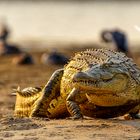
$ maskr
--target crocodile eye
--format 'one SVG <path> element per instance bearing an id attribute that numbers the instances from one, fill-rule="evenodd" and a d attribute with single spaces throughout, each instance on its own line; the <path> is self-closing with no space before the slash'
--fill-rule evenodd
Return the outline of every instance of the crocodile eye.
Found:
<path id="1" fill-rule="evenodd" d="M 112 79 L 113 76 L 114 75 L 108 72 L 105 72 L 101 74 L 101 79 L 104 80 Z"/>

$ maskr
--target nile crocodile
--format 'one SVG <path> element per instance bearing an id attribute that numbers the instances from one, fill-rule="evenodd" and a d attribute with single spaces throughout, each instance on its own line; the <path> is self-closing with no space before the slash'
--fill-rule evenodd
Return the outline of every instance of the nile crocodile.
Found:
<path id="1" fill-rule="evenodd" d="M 129 59 L 125 54 L 106 49 L 91 49 L 76 54 L 64 68 L 55 71 L 46 85 L 42 88 L 34 88 L 30 87 L 23 90 L 17 89 L 17 96 L 15 108 L 15 116 L 20 117 L 38 117 L 59 118 L 64 117 L 71 116 L 75 119 L 83 118 L 83 116 L 103 118 L 109 118 L 121 116 L 127 114 L 132 117 L 136 118 L 140 118 L 140 116 L 138 115 L 140 107 L 140 70 L 130 57 Z"/>

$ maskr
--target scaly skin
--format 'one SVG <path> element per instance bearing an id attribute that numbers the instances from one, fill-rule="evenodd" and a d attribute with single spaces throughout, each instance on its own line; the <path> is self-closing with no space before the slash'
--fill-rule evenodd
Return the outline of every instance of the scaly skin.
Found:
<path id="1" fill-rule="evenodd" d="M 140 107 L 140 70 L 134 62 L 128 57 L 121 53 L 110 50 L 104 49 L 99 49 L 97 50 L 89 50 L 76 54 L 70 62 L 62 69 L 56 71 L 52 76 L 44 88 L 37 93 L 26 98 L 25 96 L 19 97 L 20 93 L 17 90 L 17 98 L 15 111 L 15 115 L 19 117 L 41 117 L 58 118 L 62 117 L 71 116 L 75 119 L 83 118 L 83 115 L 91 117 L 107 118 L 120 116 L 122 115 L 129 114 L 130 117 L 136 118 L 140 118 L 138 114 Z M 23 100 L 24 106 L 21 104 Z"/>
<path id="2" fill-rule="evenodd" d="M 62 76 L 63 72 L 64 71 L 60 69 L 55 72 L 54 73 L 44 88 L 37 87 L 33 88 L 33 87 L 26 88 L 22 90 L 18 89 L 16 90 L 17 96 L 16 100 L 15 109 L 14 115 L 17 117 L 39 117 L 58 118 L 63 118 L 69 116 L 69 114 L 66 107 L 65 101 L 60 95 L 60 80 Z"/>

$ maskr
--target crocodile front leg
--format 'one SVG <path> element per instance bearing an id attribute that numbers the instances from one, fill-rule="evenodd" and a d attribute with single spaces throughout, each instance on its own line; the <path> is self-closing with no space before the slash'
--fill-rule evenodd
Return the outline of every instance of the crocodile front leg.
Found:
<path id="1" fill-rule="evenodd" d="M 48 117 L 50 114 L 50 112 L 48 112 L 48 108 L 51 101 L 56 98 L 60 95 L 60 83 L 63 73 L 63 69 L 58 69 L 60 70 L 55 71 L 53 75 L 52 75 L 50 79 L 43 89 L 42 92 L 42 96 L 34 103 L 32 113 L 31 111 L 30 117 L 39 117 L 37 116 Z"/>
<path id="2" fill-rule="evenodd" d="M 81 94 L 78 89 L 73 88 L 73 89 L 67 98 L 66 101 L 67 108 L 73 119 L 78 119 L 83 118 L 83 116 L 81 112 L 80 108 L 78 104 L 79 104 L 86 100 L 85 94 Z"/>

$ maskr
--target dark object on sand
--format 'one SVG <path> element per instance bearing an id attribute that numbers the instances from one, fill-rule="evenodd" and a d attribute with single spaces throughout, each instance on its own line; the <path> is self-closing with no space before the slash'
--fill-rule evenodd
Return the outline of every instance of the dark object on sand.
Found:
<path id="1" fill-rule="evenodd" d="M 17 54 L 21 53 L 21 50 L 15 45 L 10 44 L 8 43 L 8 39 L 10 31 L 8 27 L 4 24 L 0 24 L 0 55 L 6 55 L 13 54 Z"/>
<path id="2" fill-rule="evenodd" d="M 0 53 L 2 54 L 0 55 L 7 55 L 14 54 L 18 54 L 22 52 L 17 46 L 8 44 L 6 44 L 2 47 L 4 47 L 4 51 Z"/>
<path id="3" fill-rule="evenodd" d="M 4 41 L 6 40 L 0 39 L 0 55 L 6 55 L 17 54 L 21 53 L 21 50 L 17 47 L 14 45 L 9 44 L 6 42 Z"/>
<path id="4" fill-rule="evenodd" d="M 59 65 L 63 65 L 67 63 L 69 59 L 69 58 L 60 53 L 56 52 L 53 52 L 49 54 L 44 53 L 41 57 L 41 62 L 45 64 L 50 64 Z"/>
<path id="5" fill-rule="evenodd" d="M 18 65 L 25 65 L 34 64 L 34 62 L 32 56 L 26 53 L 22 53 L 20 54 L 14 58 L 13 57 L 12 63 Z"/>
<path id="6" fill-rule="evenodd" d="M 10 31 L 7 25 L 3 23 L 0 23 L 0 39 L 7 41 L 6 40 L 8 39 L 10 32 Z"/>
<path id="7" fill-rule="evenodd" d="M 0 38 L 0 55 L 7 55 L 16 54 L 20 54 L 22 52 L 18 47 L 14 45 L 8 44 L 2 40 Z"/>
<path id="8" fill-rule="evenodd" d="M 115 44 L 117 48 L 117 51 L 122 51 L 120 52 L 127 53 L 128 51 L 128 46 L 127 35 L 126 37 L 125 33 L 118 29 L 114 29 L 116 30 L 106 30 L 102 31 L 101 36 L 102 40 L 106 42 L 109 42 L 114 41 Z"/>

